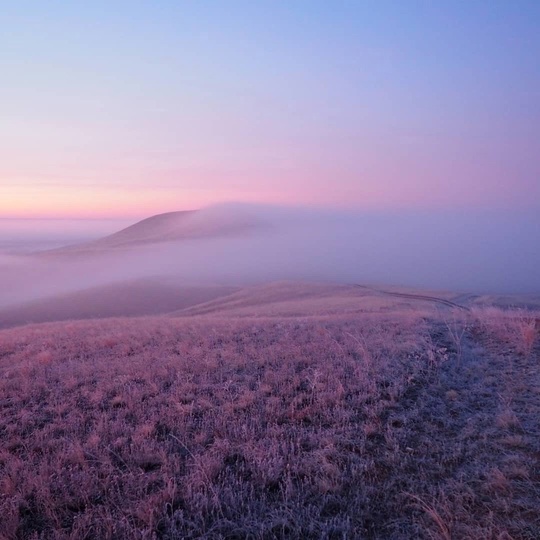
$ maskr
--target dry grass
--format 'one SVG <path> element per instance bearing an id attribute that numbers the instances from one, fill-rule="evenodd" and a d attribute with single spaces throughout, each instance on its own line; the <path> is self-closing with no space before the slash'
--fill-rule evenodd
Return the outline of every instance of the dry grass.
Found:
<path id="1" fill-rule="evenodd" d="M 0 538 L 12 539 L 335 538 L 539 538 L 537 453 L 540 443 L 537 424 L 539 375 L 521 380 L 531 392 L 524 402 L 514 396 L 516 364 L 511 366 L 504 352 L 490 353 L 491 331 L 477 323 L 462 335 L 458 351 L 442 318 L 429 318 L 396 311 L 383 314 L 353 314 L 299 318 L 218 319 L 212 318 L 109 320 L 32 326 L 0 332 Z M 538 367 L 535 344 L 519 357 L 528 370 Z"/>
<path id="2" fill-rule="evenodd" d="M 528 311 L 521 309 L 511 309 L 505 310 L 493 307 L 486 308 L 477 308 L 473 310 L 473 314 L 478 323 L 482 328 L 499 347 L 510 347 L 514 352 L 527 356 L 531 355 L 537 342 L 540 329 L 540 313 Z"/>

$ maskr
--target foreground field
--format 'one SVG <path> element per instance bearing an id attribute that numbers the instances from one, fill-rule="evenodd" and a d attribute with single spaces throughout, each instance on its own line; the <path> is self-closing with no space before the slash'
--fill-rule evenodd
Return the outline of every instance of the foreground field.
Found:
<path id="1" fill-rule="evenodd" d="M 540 374 L 536 319 L 529 314 L 486 309 L 470 313 L 425 304 L 421 311 L 402 299 L 394 305 L 381 301 L 369 310 L 320 312 L 323 299 L 307 300 L 318 307 L 318 314 L 304 315 L 283 304 L 271 315 L 249 316 L 246 301 L 231 304 L 242 316 L 194 315 L 177 318 L 112 319 L 38 325 L 0 331 L 0 538 L 13 539 L 290 538 L 451 539 L 540 539 Z"/>

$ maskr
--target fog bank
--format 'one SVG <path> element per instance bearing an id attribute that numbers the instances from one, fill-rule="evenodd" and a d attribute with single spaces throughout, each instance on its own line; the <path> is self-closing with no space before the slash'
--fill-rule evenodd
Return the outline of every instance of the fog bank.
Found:
<path id="1" fill-rule="evenodd" d="M 152 276 L 171 276 L 180 284 L 206 284 L 239 285 L 273 280 L 296 279 L 400 285 L 471 292 L 518 293 L 540 293 L 540 217 L 530 214 L 517 215 L 488 213 L 350 213 L 250 206 L 227 205 L 222 207 L 196 212 L 190 231 L 199 223 L 203 225 L 211 219 L 213 232 L 219 231 L 219 219 L 229 226 L 237 220 L 246 226 L 229 235 L 209 234 L 185 238 L 180 241 L 146 244 L 125 249 L 114 249 L 71 255 L 0 255 L 0 307 L 16 303 L 104 284 Z M 251 217 L 257 226 L 249 227 Z"/>

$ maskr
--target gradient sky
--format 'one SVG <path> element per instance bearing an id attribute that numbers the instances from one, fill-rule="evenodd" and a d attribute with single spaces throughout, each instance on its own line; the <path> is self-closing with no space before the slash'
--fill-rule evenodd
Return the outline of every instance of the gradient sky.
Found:
<path id="1" fill-rule="evenodd" d="M 0 217 L 138 217 L 225 201 L 244 201 L 369 209 L 501 209 L 517 212 L 540 209 L 540 6 L 539 0 L 249 1 L 63 2 L 2 1 L 0 14 Z"/>

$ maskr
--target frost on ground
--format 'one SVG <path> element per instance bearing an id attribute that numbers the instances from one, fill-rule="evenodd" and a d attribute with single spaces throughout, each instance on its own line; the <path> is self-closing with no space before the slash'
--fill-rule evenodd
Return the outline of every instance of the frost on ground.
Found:
<path id="1" fill-rule="evenodd" d="M 540 360 L 536 318 L 494 310 L 478 310 L 472 314 L 454 313 L 445 308 L 417 311 L 395 307 L 372 313 L 352 313 L 304 317 L 219 318 L 213 317 L 118 319 L 28 326 L 0 332 L 0 538 L 10 539 L 349 538 L 388 539 L 461 538 L 540 539 Z"/>

